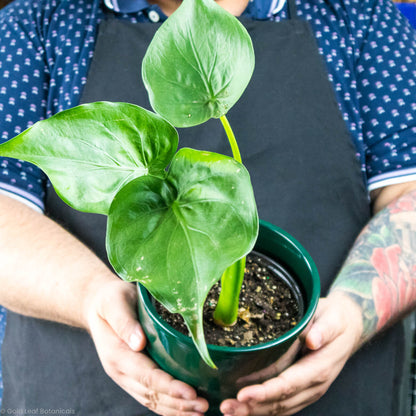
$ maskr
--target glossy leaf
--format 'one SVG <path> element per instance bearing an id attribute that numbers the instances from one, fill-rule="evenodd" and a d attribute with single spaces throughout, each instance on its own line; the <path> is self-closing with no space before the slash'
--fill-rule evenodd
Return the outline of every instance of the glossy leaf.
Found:
<path id="1" fill-rule="evenodd" d="M 25 160 L 39 166 L 49 177 L 60 197 L 71 206 L 82 211 L 106 214 L 114 196 L 121 187 L 132 179 L 144 175 L 164 176 L 164 170 L 171 160 L 177 148 L 178 138 L 176 130 L 167 122 L 159 116 L 135 105 L 124 103 L 98 102 L 79 106 L 59 113 L 48 119 L 37 123 L 14 138 L 0 145 L 0 155 Z"/>
<path id="2" fill-rule="evenodd" d="M 206 348 L 202 326 L 202 310 L 205 299 L 212 285 L 218 281 L 226 268 L 248 253 L 254 245 L 258 230 L 258 218 L 249 175 L 244 166 L 227 156 L 183 148 L 175 155 L 165 180 L 153 177 L 142 177 L 134 180 L 121 189 L 115 197 L 110 209 L 107 233 L 107 250 L 110 261 L 117 273 L 125 280 L 141 282 L 169 311 L 182 315 L 202 356 L 208 364 L 213 365 Z"/>
<path id="3" fill-rule="evenodd" d="M 200 124 L 211 118 L 218 118 L 227 113 L 243 93 L 251 77 L 254 67 L 254 53 L 250 36 L 239 21 L 212 0 L 184 0 L 182 4 L 157 31 L 145 55 L 142 66 L 142 75 L 153 109 L 177 127 L 186 127 Z"/>

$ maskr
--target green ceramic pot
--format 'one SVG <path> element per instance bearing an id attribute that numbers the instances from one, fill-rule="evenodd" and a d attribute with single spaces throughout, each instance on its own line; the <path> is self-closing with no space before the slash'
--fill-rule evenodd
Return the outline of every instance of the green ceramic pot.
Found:
<path id="1" fill-rule="evenodd" d="M 220 415 L 218 407 L 223 399 L 235 396 L 239 389 L 246 385 L 259 383 L 278 374 L 293 361 L 300 347 L 299 336 L 313 316 L 320 296 L 320 281 L 316 267 L 310 256 L 301 245 L 288 234 L 279 228 L 261 220 L 259 235 L 255 248 L 256 251 L 264 254 L 273 259 L 289 271 L 298 285 L 304 301 L 304 315 L 298 324 L 284 335 L 272 341 L 249 347 L 229 347 L 208 345 L 210 354 L 219 369 L 215 370 L 206 365 L 200 357 L 191 339 L 175 330 L 163 321 L 157 313 L 146 290 L 139 284 L 139 318 L 148 339 L 147 350 L 152 359 L 163 369 L 175 377 L 197 388 L 199 394 L 208 398 L 210 405 L 209 415 Z"/>

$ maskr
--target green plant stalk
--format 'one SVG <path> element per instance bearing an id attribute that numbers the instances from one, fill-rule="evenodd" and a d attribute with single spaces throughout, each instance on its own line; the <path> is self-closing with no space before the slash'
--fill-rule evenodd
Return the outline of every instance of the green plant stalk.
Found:
<path id="1" fill-rule="evenodd" d="M 220 117 L 220 118 L 230 144 L 233 156 L 233 158 L 239 162 L 240 163 L 242 163 L 241 155 L 239 149 L 235 136 L 229 123 L 228 120 L 225 115 L 224 115 Z"/>
<path id="2" fill-rule="evenodd" d="M 221 277 L 221 290 L 216 308 L 214 312 L 214 321 L 221 326 L 231 326 L 235 324 L 237 320 L 240 294 L 244 276 L 246 261 L 246 257 L 243 257 L 226 269 Z M 222 123 L 231 147 L 234 159 L 241 163 L 242 163 L 241 156 L 235 136 L 225 115 L 224 115 L 220 117 Z"/>
<path id="3" fill-rule="evenodd" d="M 225 270 L 221 278 L 221 290 L 216 308 L 214 312 L 214 319 L 215 323 L 221 326 L 231 326 L 236 323 L 238 315 L 239 299 L 244 276 L 246 257 L 243 257 Z"/>

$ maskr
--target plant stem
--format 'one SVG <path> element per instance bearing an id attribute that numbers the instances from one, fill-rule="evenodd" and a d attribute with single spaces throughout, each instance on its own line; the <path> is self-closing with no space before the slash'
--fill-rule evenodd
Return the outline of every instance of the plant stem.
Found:
<path id="1" fill-rule="evenodd" d="M 214 312 L 214 319 L 215 323 L 221 326 L 231 326 L 236 323 L 238 315 L 239 297 L 244 276 L 246 257 L 239 260 L 226 269 L 221 278 L 221 290 L 216 308 Z"/>
<path id="2" fill-rule="evenodd" d="M 218 325 L 225 326 L 230 326 L 236 323 L 238 315 L 239 298 L 243 281 L 246 261 L 246 257 L 245 256 L 226 269 L 221 278 L 221 290 L 217 305 L 214 314 L 214 320 Z M 241 155 L 233 132 L 227 118 L 224 114 L 220 118 L 228 138 L 232 151 L 234 159 L 241 163 L 242 163 Z"/>
<path id="3" fill-rule="evenodd" d="M 220 118 L 229 141 L 234 159 L 241 163 L 242 163 L 241 155 L 239 149 L 235 136 L 228 121 L 228 120 L 225 115 L 224 115 L 220 117 Z"/>

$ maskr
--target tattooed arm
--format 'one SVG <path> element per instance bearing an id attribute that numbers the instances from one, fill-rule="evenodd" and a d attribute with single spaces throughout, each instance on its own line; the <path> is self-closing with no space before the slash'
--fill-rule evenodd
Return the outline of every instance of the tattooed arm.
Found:
<path id="1" fill-rule="evenodd" d="M 344 266 L 331 288 L 331 292 L 339 291 L 350 296 L 359 305 L 362 312 L 363 324 L 362 340 L 365 340 L 400 318 L 416 306 L 416 192 L 415 185 L 411 183 L 385 189 L 378 193 L 375 203 L 375 210 L 379 211 L 361 233 L 356 241 Z"/>
<path id="2" fill-rule="evenodd" d="M 277 415 L 281 416 L 292 415 L 319 399 L 327 390 L 353 353 L 366 341 L 374 335 L 402 317 L 416 306 L 416 182 L 386 187 L 373 194 L 374 209 L 375 215 L 358 237 L 345 263 L 333 284 L 327 297 L 320 300 L 314 321 L 305 336 L 305 343 L 309 351 L 305 356 L 278 376 L 260 385 L 246 387 L 239 392 L 237 399 L 223 402 L 221 409 L 224 414 L 243 416 Z"/>

